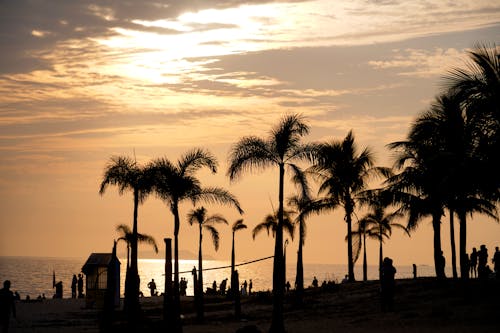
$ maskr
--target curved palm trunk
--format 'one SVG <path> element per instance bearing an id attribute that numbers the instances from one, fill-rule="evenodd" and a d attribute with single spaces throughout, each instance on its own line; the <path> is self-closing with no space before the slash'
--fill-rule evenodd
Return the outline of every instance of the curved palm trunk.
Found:
<path id="1" fill-rule="evenodd" d="M 181 307 L 180 301 L 179 278 L 179 260 L 178 241 L 178 237 L 180 225 L 180 221 L 177 204 L 174 204 L 173 210 L 174 220 L 174 316 L 173 314 L 175 323 L 174 332 L 182 332 L 182 324 L 180 319 Z"/>
<path id="2" fill-rule="evenodd" d="M 367 282 L 367 263 L 366 246 L 366 235 L 363 231 L 363 281 Z"/>
<path id="3" fill-rule="evenodd" d="M 456 249 L 455 242 L 454 221 L 454 212 L 451 208 L 449 211 L 450 215 L 450 235 L 451 255 L 453 278 L 457 280 L 458 274 L 457 276 L 456 259 Z"/>
<path id="4" fill-rule="evenodd" d="M 273 305 L 271 326 L 269 332 L 272 333 L 285 333 L 283 310 L 284 308 L 283 302 L 284 298 L 284 280 L 283 282 L 284 275 L 282 271 L 283 269 L 283 215 L 284 209 L 283 205 L 284 197 L 284 164 L 279 164 L 279 198 L 278 225 L 276 229 L 276 233 L 273 266 Z"/>
<path id="5" fill-rule="evenodd" d="M 466 239 L 467 234 L 466 215 L 464 211 L 458 211 L 459 223 L 460 230 L 459 231 L 459 248 L 460 262 L 460 266 L 461 278 L 464 280 L 468 279 L 468 264 L 466 254 Z"/>
<path id="6" fill-rule="evenodd" d="M 442 247 L 441 246 L 440 227 L 441 223 L 440 219 L 441 213 L 434 213 L 432 218 L 433 232 L 434 257 L 435 270 L 437 278 L 445 278 L 444 267 L 440 264 L 441 260 Z"/>
<path id="7" fill-rule="evenodd" d="M 137 218 L 138 214 L 139 196 L 138 190 L 134 188 L 134 201 L 133 224 L 132 236 L 130 245 L 131 249 L 130 266 L 126 274 L 124 308 L 129 316 L 129 320 L 133 321 L 137 320 L 139 308 L 139 284 L 140 282 L 138 272 L 138 250 L 137 246 L 138 224 Z"/>
<path id="8" fill-rule="evenodd" d="M 296 300 L 298 304 L 302 304 L 303 300 L 303 289 L 304 291 L 303 273 L 303 221 L 300 221 L 299 226 L 300 230 L 299 231 L 299 241 L 297 257 L 296 279 L 295 283 L 296 287 Z"/>
<path id="9" fill-rule="evenodd" d="M 197 299 L 197 314 L 198 320 L 203 320 L 204 315 L 203 306 L 203 270 L 202 263 L 203 265 L 202 254 L 202 224 L 199 224 L 199 249 L 198 262 L 199 260 L 198 267 L 199 265 L 198 271 L 199 269 L 198 276 L 198 284 L 197 288 L 198 290 L 196 294 L 195 292 L 195 296 Z"/>

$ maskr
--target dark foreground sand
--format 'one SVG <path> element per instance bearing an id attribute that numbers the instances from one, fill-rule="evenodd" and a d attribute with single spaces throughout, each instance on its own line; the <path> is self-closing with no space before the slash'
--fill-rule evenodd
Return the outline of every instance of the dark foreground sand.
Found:
<path id="1" fill-rule="evenodd" d="M 448 280 L 440 282 L 429 277 L 415 280 L 397 280 L 394 312 L 382 312 L 380 308 L 378 281 L 352 283 L 338 286 L 335 290 L 307 290 L 304 307 L 298 308 L 293 305 L 293 294 L 288 295 L 285 305 L 285 325 L 288 333 L 309 332 L 315 333 L 332 332 L 487 332 L 500 332 L 500 281 L 495 280 L 483 281 L 472 280 L 466 285 L 459 281 Z M 11 322 L 11 332 L 99 332 L 98 318 L 100 313 L 94 309 L 83 309 L 84 300 L 63 299 L 29 303 L 17 302 L 18 319 Z M 205 297 L 205 320 L 203 324 L 196 323 L 191 298 L 183 298 L 184 333 L 233 333 L 246 325 L 254 325 L 263 332 L 267 332 L 270 322 L 272 308 L 270 295 L 262 293 L 242 298 L 242 319 L 236 320 L 233 316 L 233 307 L 231 302 L 218 297 Z M 168 332 L 161 321 L 162 305 L 162 297 L 141 298 L 144 319 L 137 332 Z M 122 314 L 117 313 L 118 320 L 114 325 L 112 331 L 122 332 L 131 330 Z"/>

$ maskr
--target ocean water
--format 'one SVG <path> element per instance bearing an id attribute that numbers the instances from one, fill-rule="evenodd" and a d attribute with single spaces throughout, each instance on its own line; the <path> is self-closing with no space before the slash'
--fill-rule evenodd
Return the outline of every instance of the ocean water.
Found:
<path id="1" fill-rule="evenodd" d="M 53 271 L 56 276 L 56 281 L 62 281 L 64 290 L 63 298 L 71 297 L 71 281 L 73 274 L 79 274 L 86 258 L 17 257 L 16 257 L 0 257 L 0 281 L 11 280 L 11 290 L 18 291 L 23 299 L 28 295 L 33 298 L 43 294 L 50 299 L 56 290 L 52 288 Z M 253 280 L 253 291 L 272 290 L 272 284 L 273 258 L 237 267 L 239 274 L 240 282 Z M 164 267 L 165 263 L 163 259 L 139 259 L 138 263 L 140 279 L 140 288 L 145 296 L 149 296 L 148 282 L 154 279 L 159 293 L 164 292 Z M 339 283 L 347 272 L 347 265 L 327 264 L 304 264 L 304 280 L 306 286 L 311 284 L 315 275 L 320 282 L 332 280 Z M 207 270 L 206 269 L 229 266 L 229 261 L 207 260 L 203 262 L 203 274 L 205 289 L 212 286 L 214 279 L 218 286 L 223 279 L 228 278 L 229 286 L 230 268 Z M 193 279 L 191 270 L 198 265 L 197 260 L 179 260 L 180 276 L 188 280 L 187 295 L 193 295 Z M 397 271 L 396 278 L 409 278 L 413 276 L 411 266 L 396 266 Z M 287 262 L 286 279 L 293 285 L 295 279 L 296 263 Z M 419 276 L 435 276 L 433 266 L 421 265 L 417 267 Z M 373 280 L 378 279 L 378 266 L 370 265 L 368 269 L 368 279 Z M 121 294 L 123 297 L 126 263 L 126 259 L 121 259 Z M 357 280 L 362 280 L 362 268 L 360 264 L 355 264 L 355 275 Z M 452 275 L 447 271 L 448 276 Z"/>

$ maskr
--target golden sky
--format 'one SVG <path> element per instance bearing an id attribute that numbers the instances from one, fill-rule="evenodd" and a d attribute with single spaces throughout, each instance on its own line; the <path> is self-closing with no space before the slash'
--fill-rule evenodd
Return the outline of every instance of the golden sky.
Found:
<path id="1" fill-rule="evenodd" d="M 312 128 L 307 141 L 343 138 L 352 128 L 361 147 L 372 146 L 381 165 L 390 166 L 391 154 L 384 145 L 404 138 L 412 119 L 428 106 L 443 84 L 442 77 L 451 67 L 464 66 L 465 52 L 479 42 L 500 42 L 500 4 L 495 1 L 401 1 L 397 0 L 313 1 L 227 1 L 223 0 L 191 1 L 101 1 L 7 0 L 0 3 L 0 212 L 0 255 L 86 256 L 91 252 L 108 252 L 117 233 L 113 230 L 118 223 L 132 223 L 132 194 L 119 195 L 113 187 L 102 197 L 97 193 L 105 165 L 111 155 L 135 156 L 141 164 L 163 155 L 173 160 L 192 147 L 207 148 L 219 158 L 219 174 L 199 173 L 204 185 L 224 186 L 238 196 L 245 212 L 244 219 L 251 229 L 277 205 L 277 170 L 245 175 L 239 182 L 231 184 L 225 176 L 228 147 L 244 135 L 264 135 L 284 113 L 302 113 Z M 340 210 L 333 214 L 310 218 L 304 256 L 309 263 L 346 263 L 345 224 Z M 386 254 L 401 264 L 432 263 L 432 236 L 430 222 L 425 220 L 410 239 L 397 231 L 386 245 Z M 173 237 L 172 217 L 164 204 L 152 195 L 139 210 L 139 232 L 152 234 L 160 244 L 164 237 Z M 468 231 L 468 248 L 485 243 L 490 250 L 500 244 L 500 225 L 480 215 L 471 222 Z M 272 241 L 263 234 L 253 242 L 250 229 L 237 235 L 237 252 L 240 260 L 272 255 Z M 214 258 L 230 258 L 230 229 L 221 227 L 221 247 L 218 253 L 207 243 L 203 253 Z M 180 249 L 197 253 L 197 229 L 182 223 Z M 240 217 L 234 210 L 208 205 L 208 213 L 222 213 L 231 223 Z M 442 242 L 446 257 L 449 253 L 449 225 L 443 217 Z M 368 243 L 369 263 L 376 263 L 377 245 Z M 188 202 L 180 208 L 183 219 L 192 207 Z M 294 258 L 297 242 L 291 242 L 290 258 Z M 294 190 L 287 182 L 288 194 Z"/>

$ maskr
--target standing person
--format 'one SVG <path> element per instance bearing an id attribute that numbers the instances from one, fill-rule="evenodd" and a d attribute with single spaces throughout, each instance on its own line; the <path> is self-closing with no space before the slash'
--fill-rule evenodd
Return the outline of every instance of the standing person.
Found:
<path id="1" fill-rule="evenodd" d="M 151 296 L 155 296 L 156 295 L 155 290 L 156 292 L 156 284 L 153 278 L 148 284 L 147 286 L 150 290 L 150 292 Z"/>
<path id="2" fill-rule="evenodd" d="M 446 260 L 444 256 L 443 251 L 441 251 L 439 258 L 438 265 L 439 267 L 438 271 L 441 272 L 442 272 L 443 276 L 441 277 L 446 278 L 445 271 Z"/>
<path id="3" fill-rule="evenodd" d="M 383 261 L 381 271 L 381 301 L 382 311 L 392 311 L 393 307 L 393 303 L 395 284 L 395 278 L 396 270 L 392 263 L 393 263 L 392 259 L 386 257 Z"/>
<path id="4" fill-rule="evenodd" d="M 473 247 L 472 252 L 470 256 L 470 274 L 471 278 L 477 278 L 477 271 L 478 257 L 478 253 L 475 247 Z"/>
<path id="5" fill-rule="evenodd" d="M 486 278 L 488 274 L 486 267 L 487 263 L 488 254 L 487 249 L 485 245 L 481 245 L 478 254 L 478 275 L 480 279 L 482 278 Z"/>
<path id="6" fill-rule="evenodd" d="M 498 246 L 496 247 L 495 248 L 495 252 L 492 259 L 492 263 L 494 264 L 494 271 L 497 279 L 500 279 L 500 251 Z"/>
<path id="7" fill-rule="evenodd" d="M 71 286 L 71 296 L 72 298 L 76 298 L 77 294 L 77 278 L 75 274 L 74 274 L 72 279 Z"/>
<path id="8" fill-rule="evenodd" d="M 16 318 L 16 311 L 15 306 L 14 295 L 10 289 L 11 283 L 8 279 L 3 283 L 3 287 L 0 291 L 0 324 L 1 332 L 7 333 L 9 329 L 9 324 L 11 312 L 14 318 Z"/>
<path id="9" fill-rule="evenodd" d="M 78 298 L 83 298 L 83 274 L 79 274 L 78 277 L 77 285 L 78 289 Z"/>
<path id="10" fill-rule="evenodd" d="M 249 283 L 249 295 L 251 295 L 253 286 L 252 278 L 251 280 L 250 278 Z"/>
<path id="11" fill-rule="evenodd" d="M 245 280 L 243 284 L 243 286 L 245 297 L 247 294 L 247 288 L 248 284 L 246 280 Z"/>

